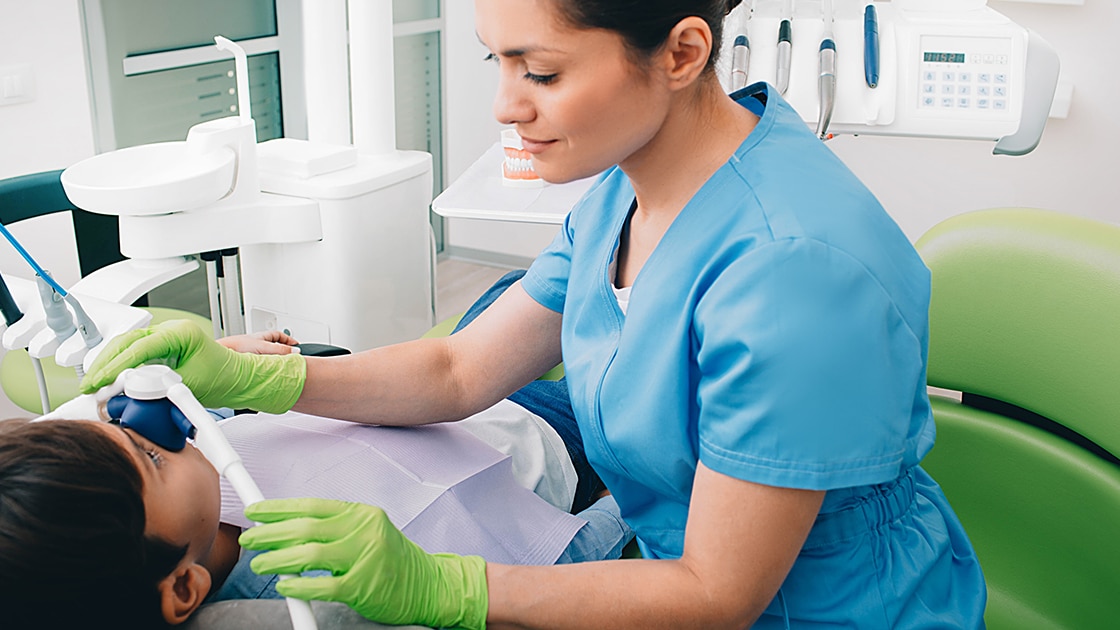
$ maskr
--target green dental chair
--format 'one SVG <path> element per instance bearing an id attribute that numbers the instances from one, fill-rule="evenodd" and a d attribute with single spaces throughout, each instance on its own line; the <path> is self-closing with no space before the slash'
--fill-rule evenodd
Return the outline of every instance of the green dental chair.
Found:
<path id="1" fill-rule="evenodd" d="M 59 212 L 70 212 L 73 221 L 81 276 L 85 276 L 103 267 L 125 259 L 119 252 L 117 217 L 93 214 L 75 208 L 66 196 L 60 181 L 61 170 L 0 179 L 0 222 L 7 226 L 22 220 Z M 0 362 L 0 386 L 11 401 L 23 409 L 34 414 L 42 413 L 41 401 L 31 361 L 26 350 L 7 351 Z M 50 357 L 41 361 L 52 408 L 78 395 L 78 378 L 73 368 L 58 367 Z M 192 319 L 205 330 L 212 330 L 210 319 L 178 308 L 146 307 L 153 314 L 152 324 L 171 319 Z M 4 238 L 0 238 L 0 247 L 11 247 Z M 31 277 L 32 273 L 29 268 L 26 277 Z"/>
<path id="2" fill-rule="evenodd" d="M 942 486 L 976 548 L 990 593 L 985 619 L 990 629 L 1120 628 L 1120 244 L 1120 227 L 1047 211 L 1023 209 L 995 209 L 964 214 L 942 222 L 919 239 L 916 247 L 932 272 L 928 381 L 931 386 L 963 392 L 961 403 L 941 396 L 931 396 L 937 428 L 937 443 L 922 465 Z"/>

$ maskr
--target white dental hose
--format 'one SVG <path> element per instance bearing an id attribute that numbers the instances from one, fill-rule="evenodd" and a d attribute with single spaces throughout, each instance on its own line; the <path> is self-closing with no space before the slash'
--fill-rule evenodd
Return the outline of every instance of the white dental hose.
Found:
<path id="1" fill-rule="evenodd" d="M 257 485 L 247 471 L 240 457 L 232 447 L 212 416 L 207 412 L 173 371 L 165 366 L 146 366 L 141 369 L 158 368 L 165 373 L 174 374 L 178 382 L 166 388 L 165 396 L 182 412 L 195 428 L 194 444 L 222 476 L 228 480 L 242 502 L 247 507 L 265 499 Z M 291 598 L 285 598 L 294 630 L 316 630 L 317 624 L 308 601 Z M 131 382 L 125 385 L 125 393 L 134 399 Z M 285 579 L 296 576 L 283 574 L 279 579 Z"/>
<path id="2" fill-rule="evenodd" d="M 50 413 L 51 408 L 45 376 L 40 359 L 28 356 L 31 358 L 32 365 L 40 395 L 42 411 L 44 415 Z"/>

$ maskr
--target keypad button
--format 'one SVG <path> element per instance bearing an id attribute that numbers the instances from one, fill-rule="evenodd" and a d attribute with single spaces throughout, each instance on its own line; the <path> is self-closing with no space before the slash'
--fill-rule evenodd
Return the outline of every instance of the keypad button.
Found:
<path id="1" fill-rule="evenodd" d="M 993 95 L 997 97 L 1007 97 L 1007 88 L 1003 86 L 995 86 L 993 90 Z"/>
<path id="2" fill-rule="evenodd" d="M 959 81 L 964 82 L 969 82 L 972 80 L 971 73 L 966 72 L 962 72 L 958 74 Z"/>
<path id="3" fill-rule="evenodd" d="M 966 85 L 959 85 L 958 88 L 958 94 L 963 95 L 970 95 L 970 86 Z"/>
<path id="4" fill-rule="evenodd" d="M 956 80 L 955 77 L 955 73 L 951 72 L 942 72 L 942 80 L 951 82 Z"/>
<path id="5" fill-rule="evenodd" d="M 932 81 L 936 80 L 936 73 L 933 71 L 925 71 L 923 74 L 923 80 L 928 81 Z"/>
<path id="6" fill-rule="evenodd" d="M 932 94 L 936 93 L 936 89 L 934 84 L 930 83 L 927 83 L 922 85 L 922 92 L 925 94 Z"/>
<path id="7" fill-rule="evenodd" d="M 951 94 L 955 93 L 955 86 L 952 84 L 943 84 L 941 90 L 942 94 Z"/>
<path id="8" fill-rule="evenodd" d="M 991 88 L 987 86 L 982 85 L 977 88 L 977 94 L 980 96 L 989 96 Z"/>
<path id="9" fill-rule="evenodd" d="M 993 109 L 998 110 L 1006 110 L 1007 106 L 1007 101 L 1000 99 L 994 99 L 993 102 Z"/>
<path id="10" fill-rule="evenodd" d="M 1007 75 L 1003 73 L 996 73 L 994 76 L 995 83 L 1000 84 L 1005 84 L 1007 81 Z"/>
<path id="11" fill-rule="evenodd" d="M 988 109 L 989 105 L 989 100 L 985 98 L 977 99 L 977 107 L 980 109 Z"/>
<path id="12" fill-rule="evenodd" d="M 991 83 L 991 75 L 988 73 L 978 73 L 978 81 L 982 83 Z"/>
<path id="13" fill-rule="evenodd" d="M 931 96 L 927 96 L 922 98 L 922 105 L 925 107 L 933 107 L 935 104 L 935 98 Z"/>
<path id="14" fill-rule="evenodd" d="M 943 97 L 941 100 L 941 106 L 946 108 L 950 108 L 954 107 L 954 99 L 951 97 Z"/>

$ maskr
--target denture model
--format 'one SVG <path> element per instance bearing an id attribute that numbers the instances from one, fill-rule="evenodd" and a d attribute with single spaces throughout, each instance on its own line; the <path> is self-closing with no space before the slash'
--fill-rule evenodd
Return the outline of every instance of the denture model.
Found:
<path id="1" fill-rule="evenodd" d="M 502 165 L 503 185 L 513 187 L 542 187 L 546 182 L 539 177 L 533 169 L 531 156 L 523 147 L 521 139 L 514 129 L 504 129 L 501 134 L 504 157 Z"/>

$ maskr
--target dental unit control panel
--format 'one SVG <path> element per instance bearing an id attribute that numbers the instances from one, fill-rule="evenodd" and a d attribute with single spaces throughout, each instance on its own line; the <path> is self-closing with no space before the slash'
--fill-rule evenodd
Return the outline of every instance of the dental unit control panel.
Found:
<path id="1" fill-rule="evenodd" d="M 1059 66 L 1057 54 L 1041 37 L 986 6 L 986 0 L 894 0 L 888 3 L 852 0 L 745 0 L 729 17 L 726 27 L 721 79 L 729 89 L 740 82 L 766 81 L 782 89 L 784 96 L 808 124 L 815 124 L 825 134 L 861 134 L 989 140 L 996 141 L 995 154 L 1021 155 L 1032 151 L 1039 142 L 1057 85 Z M 823 94 L 821 78 L 826 74 L 826 63 L 833 68 L 835 85 L 832 95 Z M 742 54 L 746 42 L 750 55 Z M 736 60 L 747 67 L 734 67 Z"/>

